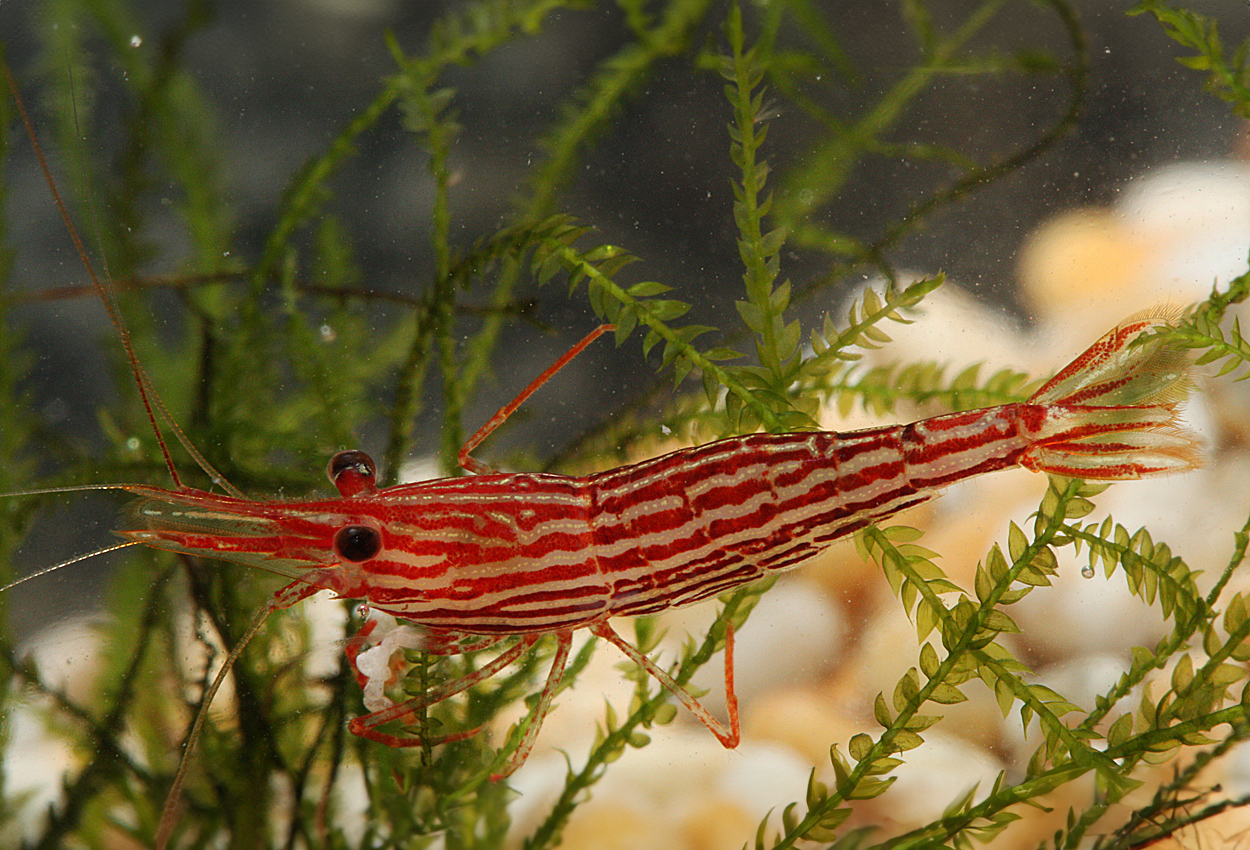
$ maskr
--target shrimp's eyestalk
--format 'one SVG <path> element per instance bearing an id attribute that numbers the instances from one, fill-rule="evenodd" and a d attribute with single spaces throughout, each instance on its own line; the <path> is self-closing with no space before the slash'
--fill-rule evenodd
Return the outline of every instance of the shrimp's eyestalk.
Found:
<path id="1" fill-rule="evenodd" d="M 344 498 L 362 494 L 371 496 L 377 492 L 376 479 L 376 466 L 370 455 L 358 450 L 347 450 L 336 453 L 331 459 L 327 468 L 327 474 L 330 480 L 336 487 Z"/>

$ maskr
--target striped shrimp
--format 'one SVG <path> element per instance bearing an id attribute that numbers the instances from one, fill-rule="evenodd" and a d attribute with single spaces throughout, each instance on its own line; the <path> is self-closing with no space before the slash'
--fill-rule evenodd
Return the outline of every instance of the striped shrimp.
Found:
<path id="1" fill-rule="evenodd" d="M 703 600 L 773 573 L 797 567 L 842 537 L 936 496 L 944 487 L 969 477 L 1012 467 L 1092 479 L 1118 480 L 1193 469 L 1200 461 L 1197 437 L 1179 424 L 1178 407 L 1189 387 L 1185 354 L 1162 341 L 1176 317 L 1162 310 L 1134 316 L 1110 331 L 1025 401 L 848 433 L 825 431 L 737 436 L 585 476 L 495 472 L 473 458 L 471 452 L 542 384 L 610 326 L 594 330 L 483 426 L 460 450 L 460 464 L 473 475 L 378 488 L 373 460 L 360 451 L 339 452 L 328 465 L 338 498 L 301 501 L 247 499 L 232 488 L 223 495 L 182 485 L 155 421 L 162 405 L 145 378 L 106 282 L 95 283 L 121 339 L 175 484 L 168 488 L 139 484 L 109 485 L 135 497 L 118 532 L 124 543 L 235 562 L 285 576 L 291 580 L 258 615 L 203 701 L 166 807 L 157 846 L 167 841 L 186 763 L 214 692 L 238 653 L 267 615 L 325 589 L 421 628 L 420 648 L 438 655 L 497 649 L 495 657 L 476 671 L 401 702 L 381 705 L 349 722 L 351 732 L 392 746 L 435 744 L 471 735 L 462 731 L 439 739 L 404 737 L 383 730 L 502 672 L 544 637 L 554 637 L 555 656 L 521 738 L 498 775 L 508 776 L 525 762 L 559 685 L 576 631 L 582 628 L 612 644 L 662 684 L 729 749 L 739 744 L 740 726 L 733 681 L 733 630 L 726 630 L 725 677 L 728 724 L 712 716 L 686 688 L 611 627 L 610 618 L 649 614 Z M 370 637 L 371 622 L 347 650 L 353 659 Z M 217 475 L 175 427 L 173 431 L 211 475 Z"/>
<path id="2" fill-rule="evenodd" d="M 500 672 L 546 635 L 555 637 L 555 657 L 522 739 L 499 774 L 506 777 L 526 760 L 558 686 L 575 631 L 582 628 L 611 643 L 673 693 L 729 749 L 740 741 L 739 720 L 733 685 L 733 632 L 726 632 L 725 674 L 728 727 L 711 715 L 684 687 L 612 628 L 609 618 L 649 614 L 699 601 L 779 571 L 797 567 L 840 538 L 933 497 L 951 483 L 1013 466 L 1088 479 L 1120 480 L 1191 469 L 1199 465 L 1198 438 L 1179 424 L 1177 408 L 1188 387 L 1186 358 L 1155 333 L 1171 326 L 1173 317 L 1159 310 L 1129 318 L 1100 339 L 1024 402 L 940 416 L 906 424 L 849 432 L 759 433 L 725 439 L 586 476 L 491 472 L 470 456 L 473 447 L 560 367 L 610 326 L 596 328 L 468 441 L 459 458 L 471 475 L 377 489 L 372 461 L 363 452 L 339 452 L 328 467 L 341 498 L 311 501 L 258 501 L 192 490 L 122 485 L 138 498 L 120 535 L 133 543 L 243 563 L 292 577 L 267 610 L 284 608 L 324 588 L 422 628 L 422 649 L 439 654 L 479 649 L 517 639 L 478 671 L 350 721 L 351 732 L 395 746 L 440 742 L 394 736 L 378 728 L 453 696 Z"/>

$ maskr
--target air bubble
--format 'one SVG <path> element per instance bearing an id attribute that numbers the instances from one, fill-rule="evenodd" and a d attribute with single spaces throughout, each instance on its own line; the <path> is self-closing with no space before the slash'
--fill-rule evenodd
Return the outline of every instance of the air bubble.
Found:
<path id="1" fill-rule="evenodd" d="M 132 452 L 138 451 L 140 447 L 140 440 L 136 437 L 133 436 L 127 439 L 126 444 L 127 449 Z"/>
<path id="2" fill-rule="evenodd" d="M 137 34 L 131 36 L 129 40 L 129 44 L 131 48 L 137 48 L 141 46 L 143 42 L 142 37 Z"/>
<path id="3" fill-rule="evenodd" d="M 1091 579 L 1095 576 L 1095 571 L 1093 567 L 1089 565 L 1082 568 L 1081 573 L 1082 577 L 1087 579 Z"/>

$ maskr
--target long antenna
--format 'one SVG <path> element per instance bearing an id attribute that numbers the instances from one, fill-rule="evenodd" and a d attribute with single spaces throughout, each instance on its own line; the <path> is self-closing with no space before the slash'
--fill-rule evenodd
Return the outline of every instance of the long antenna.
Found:
<path id="1" fill-rule="evenodd" d="M 0 587 L 0 593 L 4 593 L 17 586 L 27 582 L 47 575 L 62 568 L 122 549 L 138 545 L 142 545 L 142 541 L 132 540 L 100 548 L 88 553 L 73 557 L 24 576 Z"/>
<path id="2" fill-rule="evenodd" d="M 177 490 L 186 489 L 176 468 L 158 423 L 156 414 L 158 410 L 178 441 L 213 482 L 234 496 L 243 498 L 244 494 L 236 488 L 204 457 L 180 428 L 163 402 L 152 387 L 135 352 L 130 334 L 116 302 L 115 292 L 97 274 L 73 221 L 59 191 L 36 135 L 34 124 L 27 111 L 18 86 L 6 61 L 0 56 L 0 62 L 7 85 L 12 95 L 56 206 L 87 273 L 122 343 L 144 407 L 169 473 Z"/>
<path id="3" fill-rule="evenodd" d="M 232 649 L 203 696 L 191 730 L 188 734 L 175 776 L 167 795 L 162 810 L 154 845 L 157 850 L 165 850 L 178 820 L 178 807 L 181 800 L 181 793 L 190 763 L 190 757 L 201 734 L 207 717 L 209 707 L 218 691 L 244 649 L 256 634 L 274 608 L 272 602 L 261 609 Z"/>

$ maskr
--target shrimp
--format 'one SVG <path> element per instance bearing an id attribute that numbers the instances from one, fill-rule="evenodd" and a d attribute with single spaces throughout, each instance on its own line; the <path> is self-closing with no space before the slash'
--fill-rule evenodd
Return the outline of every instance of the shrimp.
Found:
<path id="1" fill-rule="evenodd" d="M 1177 408 L 1188 387 L 1185 355 L 1159 341 L 1175 318 L 1158 310 L 1132 317 L 1110 331 L 1025 401 L 848 433 L 817 431 L 737 436 L 586 476 L 495 472 L 379 488 L 367 454 L 341 451 L 328 466 L 341 498 L 309 501 L 258 501 L 192 490 L 120 485 L 136 497 L 120 537 L 156 548 L 238 562 L 293 578 L 269 607 L 284 608 L 324 588 L 421 627 L 432 637 L 427 648 L 453 652 L 462 635 L 486 636 L 475 648 L 491 647 L 509 636 L 521 639 L 485 668 L 429 693 L 352 721 L 352 732 L 395 745 L 419 743 L 383 734 L 376 728 L 448 697 L 496 673 L 544 635 L 556 636 L 557 653 L 525 737 L 503 771 L 505 776 L 524 763 L 555 689 L 575 631 L 583 628 L 615 645 L 673 692 L 729 748 L 737 745 L 740 731 L 732 685 L 732 631 L 727 635 L 726 676 L 730 726 L 726 728 L 659 667 L 621 638 L 607 622 L 612 617 L 645 615 L 706 599 L 776 572 L 799 566 L 839 539 L 937 495 L 942 488 L 976 475 L 1019 466 L 1035 471 L 1092 479 L 1121 480 L 1192 469 L 1200 465 L 1199 438 L 1179 425 Z M 611 326 L 599 326 L 468 441 L 459 458 L 467 470 L 475 467 L 469 451 L 555 371 Z"/>
<path id="2" fill-rule="evenodd" d="M 361 451 L 338 452 L 327 465 L 338 498 L 303 500 L 253 500 L 228 485 L 176 427 L 143 372 L 107 282 L 97 278 L 49 176 L 49 184 L 120 339 L 174 484 L 170 487 L 136 484 L 107 485 L 135 497 L 119 531 L 123 544 L 230 561 L 285 576 L 291 581 L 258 614 L 203 700 L 167 802 L 156 844 L 163 847 L 171 834 L 182 778 L 210 702 L 231 663 L 267 616 L 325 589 L 421 628 L 420 648 L 441 656 L 497 648 L 495 658 L 471 673 L 392 705 L 373 700 L 370 713 L 349 721 L 352 733 L 392 746 L 435 745 L 474 734 L 472 729 L 436 738 L 397 735 L 383 730 L 498 674 L 547 636 L 556 643 L 548 674 L 517 745 L 497 775 L 506 778 L 526 761 L 561 681 L 576 630 L 585 629 L 615 646 L 680 700 L 729 749 L 740 743 L 740 726 L 733 680 L 733 628 L 725 629 L 725 682 L 728 724 L 714 718 L 684 686 L 611 627 L 610 618 L 650 614 L 705 599 L 806 562 L 842 537 L 936 496 L 944 487 L 977 475 L 1019 466 L 1038 472 L 1117 481 L 1193 469 L 1200 464 L 1199 440 L 1179 422 L 1178 407 L 1189 389 L 1188 360 L 1163 334 L 1178 318 L 1164 310 L 1132 316 L 1098 340 L 1026 401 L 853 432 L 756 433 L 724 439 L 584 476 L 492 471 L 470 453 L 542 384 L 612 326 L 597 327 L 484 425 L 460 450 L 460 465 L 473 475 L 379 488 L 374 462 Z M 226 493 L 207 492 L 182 484 L 158 425 L 158 417 Z M 347 649 L 355 665 L 373 623 Z"/>

